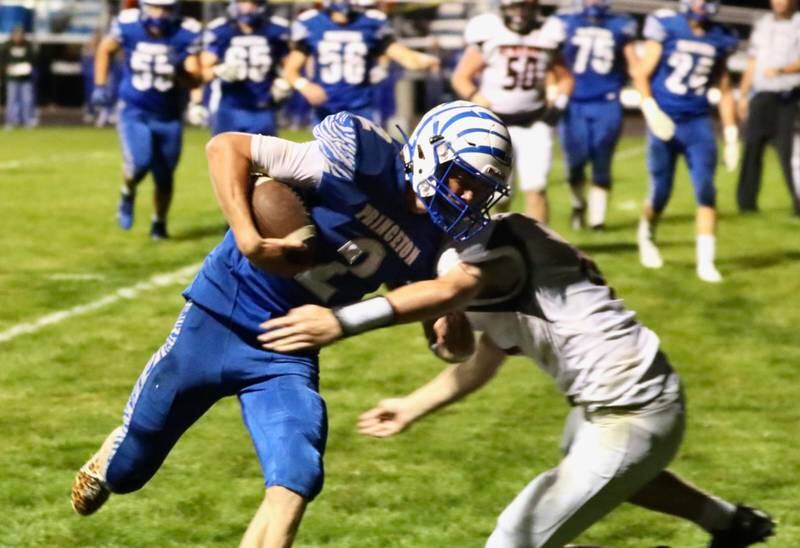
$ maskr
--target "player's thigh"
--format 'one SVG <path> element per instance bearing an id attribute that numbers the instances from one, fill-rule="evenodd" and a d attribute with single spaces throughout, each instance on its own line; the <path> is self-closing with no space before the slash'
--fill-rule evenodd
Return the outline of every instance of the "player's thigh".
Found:
<path id="1" fill-rule="evenodd" d="M 145 114 L 135 109 L 123 108 L 119 114 L 117 129 L 119 135 L 126 175 L 137 174 L 149 168 L 152 162 L 153 146 L 153 134 L 151 126 Z"/>
<path id="2" fill-rule="evenodd" d="M 591 415 L 577 427 L 568 453 L 558 466 L 555 478 L 536 503 L 531 518 L 533 529 L 534 547 L 560 547 L 627 500 L 661 472 L 672 459 L 680 442 L 683 430 L 682 406 L 673 403 L 651 415 L 637 416 L 616 413 Z"/>
<path id="3" fill-rule="evenodd" d="M 584 178 L 583 169 L 589 158 L 589 130 L 588 121 L 580 105 L 569 105 L 568 109 L 559 126 L 559 135 L 566 165 L 568 170 L 568 179 L 570 183 L 581 182 Z"/>
<path id="4" fill-rule="evenodd" d="M 252 438 L 263 471 L 266 487 L 283 486 L 301 495 L 310 501 L 321 491 L 324 478 L 323 459 L 327 437 L 327 413 L 325 403 L 319 393 L 315 378 L 296 374 L 283 374 L 249 386 L 239 393 L 243 418 Z"/>
<path id="5" fill-rule="evenodd" d="M 622 109 L 618 102 L 609 102 L 598 105 L 591 124 L 591 157 L 593 173 L 593 179 L 595 183 L 605 186 L 609 185 L 611 180 L 611 166 L 613 155 L 621 133 L 622 123 Z"/>
<path id="6" fill-rule="evenodd" d="M 544 191 L 552 160 L 552 128 L 542 122 L 536 122 L 531 127 L 510 126 L 509 131 L 514 149 L 515 167 L 520 189 L 524 191 Z"/>
<path id="7" fill-rule="evenodd" d="M 134 385 L 123 415 L 123 436 L 109 463 L 108 481 L 119 493 L 137 489 L 152 476 L 180 436 L 215 402 L 233 391 L 222 383 L 221 367 L 226 353 L 230 351 L 232 335 L 224 325 L 195 305 L 187 303 L 181 312 L 165 342 L 152 356 Z"/>
<path id="8" fill-rule="evenodd" d="M 678 136 L 682 142 L 697 203 L 701 205 L 710 207 L 715 205 L 716 190 L 714 184 L 714 178 L 717 162 L 717 145 L 712 123 L 710 117 L 703 117 L 691 121 Z"/>
<path id="9" fill-rule="evenodd" d="M 183 128 L 183 122 L 179 119 L 172 120 L 160 120 L 153 122 L 154 128 L 153 156 L 154 160 L 154 171 L 158 170 L 159 173 L 164 172 L 171 174 L 176 168 L 179 161 L 182 148 Z"/>

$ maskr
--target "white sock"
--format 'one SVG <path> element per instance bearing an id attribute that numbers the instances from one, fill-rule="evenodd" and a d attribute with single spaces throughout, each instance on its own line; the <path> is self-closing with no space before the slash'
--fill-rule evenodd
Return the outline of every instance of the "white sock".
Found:
<path id="1" fill-rule="evenodd" d="M 696 259 L 697 265 L 713 265 L 715 260 L 715 235 L 699 234 L 696 239 Z"/>
<path id="2" fill-rule="evenodd" d="M 588 223 L 590 227 L 593 227 L 601 225 L 605 223 L 605 219 L 608 200 L 608 191 L 600 187 L 592 186 L 589 191 L 588 196 Z"/>
<path id="3" fill-rule="evenodd" d="M 638 227 L 637 236 L 638 240 L 648 240 L 652 241 L 654 238 L 654 229 L 652 224 L 645 217 L 641 217 L 639 223 Z"/>
<path id="4" fill-rule="evenodd" d="M 714 496 L 710 496 L 708 501 L 705 503 L 697 522 L 702 527 L 707 531 L 718 531 L 727 529 L 730 525 L 734 514 L 736 510 L 736 506 L 729 502 Z"/>

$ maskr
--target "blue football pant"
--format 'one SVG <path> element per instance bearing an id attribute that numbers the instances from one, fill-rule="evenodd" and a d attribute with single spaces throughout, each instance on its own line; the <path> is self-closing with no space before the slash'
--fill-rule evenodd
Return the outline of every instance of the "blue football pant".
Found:
<path id="1" fill-rule="evenodd" d="M 323 482 L 323 456 L 327 435 L 327 418 L 325 404 L 318 392 L 318 365 L 316 356 L 299 356 L 267 352 L 225 320 L 211 314 L 190 302 L 184 307 L 164 345 L 153 355 L 135 385 L 123 415 L 123 434 L 111 453 L 106 471 L 106 480 L 113 493 L 127 493 L 139 489 L 153 476 L 181 435 L 220 398 L 238 395 L 244 422 L 252 438 L 262 469 L 267 487 L 281 485 L 311 500 L 321 491 Z"/>
<path id="2" fill-rule="evenodd" d="M 670 141 L 662 141 L 647 131 L 647 164 L 650 177 L 650 189 L 649 202 L 655 212 L 661 212 L 666 207 L 672 191 L 676 164 L 679 155 L 684 155 L 688 166 L 697 204 L 701 206 L 714 207 L 716 195 L 714 181 L 717 159 L 717 146 L 711 118 L 705 116 L 677 122 L 675 135 Z"/>
<path id="3" fill-rule="evenodd" d="M 274 112 L 268 109 L 256 110 L 238 109 L 220 106 L 214 114 L 211 121 L 212 135 L 216 135 L 224 132 L 232 131 L 273 136 L 277 134 Z"/>
<path id="4" fill-rule="evenodd" d="M 585 168 L 588 163 L 592 165 L 592 183 L 605 188 L 611 188 L 611 162 L 621 132 L 623 112 L 619 101 L 570 102 L 559 126 L 559 136 L 563 150 L 570 185 L 586 181 Z"/>
<path id="5" fill-rule="evenodd" d="M 123 107 L 119 115 L 118 128 L 122 148 L 124 176 L 127 180 L 139 182 L 151 171 L 156 185 L 161 189 L 172 189 L 174 172 L 177 167 L 182 147 L 182 121 L 178 119 L 164 120 L 151 115 L 144 111 L 130 107 Z"/>

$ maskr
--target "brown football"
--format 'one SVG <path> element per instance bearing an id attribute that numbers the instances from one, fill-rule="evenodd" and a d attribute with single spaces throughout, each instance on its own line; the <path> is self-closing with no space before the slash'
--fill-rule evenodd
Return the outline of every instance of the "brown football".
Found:
<path id="1" fill-rule="evenodd" d="M 307 248 L 303 251 L 291 250 L 281 258 L 269 259 L 276 262 L 273 267 L 266 265 L 268 270 L 276 274 L 295 273 L 306 269 L 313 264 L 315 236 L 315 228 L 301 197 L 287 185 L 269 177 L 262 176 L 256 179 L 251 198 L 251 207 L 255 225 L 263 238 L 287 238 L 305 242 Z M 285 258 L 286 264 L 280 264 Z"/>

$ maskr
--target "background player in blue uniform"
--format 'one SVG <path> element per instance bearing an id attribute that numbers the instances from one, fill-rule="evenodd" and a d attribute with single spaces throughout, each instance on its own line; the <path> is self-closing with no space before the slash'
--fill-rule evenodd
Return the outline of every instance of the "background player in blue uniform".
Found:
<path id="1" fill-rule="evenodd" d="M 677 157 L 682 154 L 686 157 L 698 207 L 696 217 L 697 240 L 696 247 L 698 276 L 706 282 L 718 282 L 722 279 L 714 264 L 716 219 L 714 175 L 717 161 L 717 149 L 707 93 L 715 83 L 721 93 L 719 111 L 724 130 L 726 167 L 733 171 L 738 161 L 738 132 L 735 122 L 735 106 L 726 61 L 737 45 L 738 40 L 727 28 L 709 21 L 718 9 L 718 2 L 705 0 L 682 0 L 680 13 L 669 10 L 658 10 L 646 18 L 644 35 L 647 40 L 635 83 L 643 98 L 642 110 L 648 125 L 647 163 L 650 176 L 650 192 L 640 223 L 637 237 L 642 266 L 659 269 L 664 263 L 654 241 L 654 229 L 671 195 Z"/>
<path id="2" fill-rule="evenodd" d="M 210 23 L 205 35 L 205 49 L 200 57 L 206 81 L 218 79 L 220 96 L 218 106 L 211 120 L 212 134 L 217 134 L 227 131 L 240 131 L 275 136 L 276 130 L 274 104 L 286 96 L 273 97 L 272 87 L 276 77 L 276 71 L 288 52 L 289 24 L 285 19 L 268 15 L 266 0 L 233 0 L 229 6 L 229 17 L 215 20 Z"/>
<path id="3" fill-rule="evenodd" d="M 330 114 L 346 110 L 374 120 L 375 111 L 370 73 L 380 56 L 384 54 L 391 60 L 410 70 L 438 70 L 439 58 L 412 50 L 395 41 L 395 35 L 385 15 L 376 9 L 363 9 L 357 0 L 331 1 L 327 0 L 322 11 L 310 10 L 303 13 L 293 22 L 291 34 L 292 50 L 286 61 L 285 78 L 296 89 L 315 107 L 317 118 L 321 119 Z M 310 57 L 314 60 L 314 75 L 310 78 L 302 77 L 301 73 Z"/>
<path id="4" fill-rule="evenodd" d="M 108 105 L 111 101 L 111 92 L 107 85 L 111 56 L 122 47 L 125 57 L 123 78 L 119 92 L 120 108 L 118 127 L 124 161 L 124 182 L 117 214 L 120 227 L 127 230 L 133 225 L 134 202 L 137 184 L 151 171 L 155 182 L 154 211 L 150 234 L 153 239 L 167 239 L 166 221 L 173 194 L 173 176 L 179 160 L 182 141 L 182 116 L 188 93 L 180 84 L 189 87 L 199 84 L 200 70 L 198 58 L 201 26 L 196 20 L 177 17 L 177 0 L 142 0 L 140 9 L 126 9 L 113 20 L 110 34 L 103 39 L 96 54 L 95 83 L 92 99 L 94 105 Z"/>
<path id="5" fill-rule="evenodd" d="M 491 112 L 466 102 L 443 104 L 423 119 L 401 157 L 398 145 L 371 121 L 345 112 L 327 118 L 314 129 L 315 141 L 299 144 L 268 136 L 226 132 L 208 143 L 209 168 L 216 195 L 232 229 L 210 255 L 184 295 L 188 301 L 163 347 L 154 354 L 134 387 L 120 427 L 110 434 L 97 454 L 82 467 L 73 485 L 72 504 L 84 516 L 97 510 L 110 494 L 137 491 L 153 476 L 176 441 L 213 403 L 225 396 L 237 395 L 264 473 L 266 488 L 265 501 L 248 528 L 241 546 L 290 546 L 306 505 L 323 487 L 322 457 L 327 435 L 325 404 L 319 394 L 317 352 L 288 354 L 267 352 L 257 343 L 262 323 L 302 304 L 338 305 L 353 302 L 385 283 L 396 284 L 433 277 L 443 234 L 462 240 L 471 238 L 489 224 L 489 208 L 508 191 L 507 181 L 511 168 L 511 145 L 506 126 Z M 289 239 L 263 239 L 254 227 L 249 204 L 252 166 L 302 192 L 317 229 L 316 267 L 285 278 L 269 272 L 269 259 L 304 246 Z M 359 319 L 387 320 L 394 313 L 385 300 L 377 297 L 358 309 Z"/>
<path id="6" fill-rule="evenodd" d="M 627 15 L 608 12 L 609 0 L 578 0 L 579 10 L 559 13 L 549 19 L 543 32 L 562 44 L 562 54 L 575 79 L 575 85 L 559 128 L 559 135 L 567 166 L 568 178 L 573 198 L 572 227 L 577 230 L 583 227 L 587 200 L 584 196 L 586 179 L 585 168 L 587 163 L 592 164 L 592 185 L 588 193 L 588 225 L 593 228 L 600 228 L 604 225 L 611 180 L 611 161 L 622 127 L 622 108 L 618 97 L 628 75 L 636 68 L 637 59 L 633 43 L 637 30 L 635 19 Z"/>

